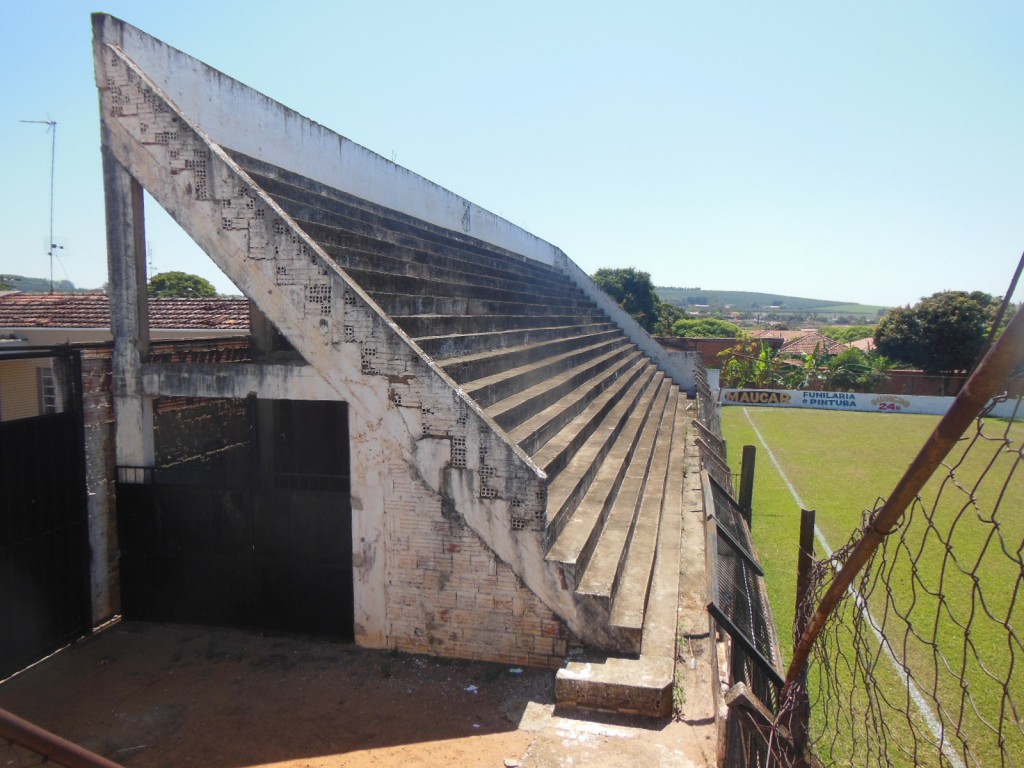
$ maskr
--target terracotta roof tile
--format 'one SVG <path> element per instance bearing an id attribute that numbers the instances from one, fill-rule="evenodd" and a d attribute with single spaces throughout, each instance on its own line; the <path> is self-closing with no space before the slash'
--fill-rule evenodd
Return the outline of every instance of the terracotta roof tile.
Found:
<path id="1" fill-rule="evenodd" d="M 792 354 L 805 355 L 813 353 L 817 350 L 831 355 L 835 355 L 847 350 L 849 346 L 816 332 L 812 332 L 787 342 L 780 347 L 779 354 Z"/>
<path id="2" fill-rule="evenodd" d="M 45 294 L 9 293 L 0 296 L 0 328 L 108 328 L 110 324 L 109 298 L 104 294 Z M 169 298 L 149 300 L 150 326 L 155 329 L 188 329 L 243 330 L 249 327 L 248 300 L 242 297 L 218 297 L 206 299 L 183 299 Z"/>

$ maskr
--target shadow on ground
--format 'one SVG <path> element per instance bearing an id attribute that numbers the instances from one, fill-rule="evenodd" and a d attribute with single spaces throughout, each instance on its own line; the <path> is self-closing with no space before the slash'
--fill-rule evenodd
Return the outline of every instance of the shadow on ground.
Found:
<path id="1" fill-rule="evenodd" d="M 122 624 L 78 644 L 0 686 L 0 706 L 130 768 L 168 765 L 245 766 L 276 764 L 315 765 L 359 765 L 358 754 L 433 742 L 453 748 L 452 741 L 515 733 L 529 702 L 549 703 L 553 695 L 553 671 L 362 650 L 349 645 L 287 637 L 261 636 L 238 631 L 132 622 Z M 500 754 L 529 746 L 505 738 Z M 327 759 L 347 754 L 343 763 Z"/>

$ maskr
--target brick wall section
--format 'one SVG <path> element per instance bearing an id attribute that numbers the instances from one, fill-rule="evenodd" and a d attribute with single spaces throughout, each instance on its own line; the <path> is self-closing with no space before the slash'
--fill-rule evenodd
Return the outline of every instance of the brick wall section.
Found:
<path id="1" fill-rule="evenodd" d="M 718 355 L 722 352 L 733 347 L 738 343 L 737 339 L 723 338 L 657 337 L 657 341 L 668 350 L 683 352 L 698 352 L 706 368 L 721 368 L 722 360 Z M 758 340 L 778 349 L 783 343 L 782 339 L 767 338 Z"/>
<path id="2" fill-rule="evenodd" d="M 407 480 L 409 471 L 402 465 L 394 462 L 390 472 L 395 485 L 390 498 L 402 500 L 388 506 L 388 630 L 390 646 L 403 651 L 541 667 L 558 668 L 564 661 L 569 645 L 576 643 L 564 623 L 527 588 L 506 564 L 502 563 L 457 514 L 444 515 L 439 500 Z"/>
<path id="3" fill-rule="evenodd" d="M 88 498 L 88 527 L 92 559 L 90 584 L 94 624 L 100 624 L 120 613 L 120 597 L 115 488 L 116 473 L 114 431 L 114 417 L 111 384 L 111 353 L 109 348 L 84 350 L 82 356 L 82 379 L 86 475 Z"/>
<path id="4" fill-rule="evenodd" d="M 217 456 L 224 460 L 227 454 L 248 454 L 252 436 L 252 425 L 247 402 L 240 399 L 209 399 L 175 397 L 154 399 L 154 439 L 156 467 L 166 467 L 194 460 L 205 460 Z"/>
<path id="5" fill-rule="evenodd" d="M 930 375 L 916 370 L 894 370 L 889 372 L 887 381 L 873 390 L 877 394 L 897 394 L 921 396 L 956 396 L 966 380 L 966 376 L 954 374 L 946 375 Z"/>

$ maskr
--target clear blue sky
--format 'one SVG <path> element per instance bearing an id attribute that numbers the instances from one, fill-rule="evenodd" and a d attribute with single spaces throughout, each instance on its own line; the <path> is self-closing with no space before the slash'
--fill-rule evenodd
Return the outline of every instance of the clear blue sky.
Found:
<path id="1" fill-rule="evenodd" d="M 946 288 L 1004 294 L 1024 243 L 1024 3 L 880 2 L 850 3 L 518 2 L 234 2 L 115 2 L 38 0 L 5 5 L 0 41 L 3 168 L 1 273 L 48 275 L 50 137 L 45 127 L 20 120 L 57 120 L 55 234 L 64 245 L 54 275 L 94 288 L 106 281 L 104 220 L 96 91 L 92 72 L 90 11 L 108 11 L 358 142 L 558 245 L 588 273 L 600 267 L 634 266 L 650 273 L 656 285 L 746 290 L 885 305 L 905 304 Z M 180 269 L 206 275 L 223 293 L 236 291 L 150 200 L 147 237 L 156 271 Z"/>

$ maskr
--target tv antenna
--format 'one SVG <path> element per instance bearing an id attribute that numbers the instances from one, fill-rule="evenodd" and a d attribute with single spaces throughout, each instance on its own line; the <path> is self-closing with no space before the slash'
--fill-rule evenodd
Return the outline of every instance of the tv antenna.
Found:
<path id="1" fill-rule="evenodd" d="M 54 294 L 53 264 L 54 252 L 59 249 L 63 249 L 64 246 L 58 245 L 54 242 L 53 226 L 54 212 L 54 190 L 56 130 L 57 122 L 53 120 L 19 120 L 23 123 L 47 125 L 47 131 L 51 133 L 51 157 L 50 190 L 49 233 L 49 247 L 48 251 L 50 278 L 50 293 Z"/>

